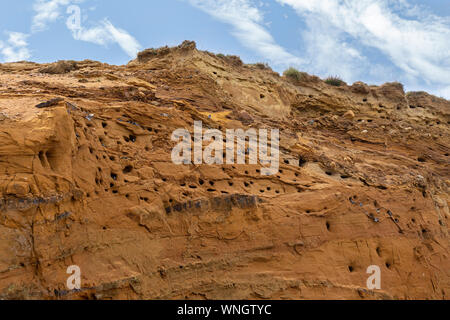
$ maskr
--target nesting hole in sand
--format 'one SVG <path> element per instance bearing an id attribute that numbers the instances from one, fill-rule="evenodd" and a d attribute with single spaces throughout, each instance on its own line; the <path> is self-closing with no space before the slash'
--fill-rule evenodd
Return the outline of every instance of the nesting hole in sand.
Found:
<path id="1" fill-rule="evenodd" d="M 117 180 L 118 177 L 116 173 L 111 173 L 111 175 L 110 175 L 113 180 Z"/>
<path id="2" fill-rule="evenodd" d="M 380 257 L 381 257 L 381 248 L 379 247 L 377 247 L 376 250 L 377 255 Z"/>
<path id="3" fill-rule="evenodd" d="M 353 272 L 354 271 L 354 267 L 350 265 L 349 267 L 348 265 L 348 268 L 349 272 Z"/>
<path id="4" fill-rule="evenodd" d="M 132 167 L 134 166 L 128 165 L 123 169 L 123 173 L 126 174 L 127 174 L 133 171 L 134 168 Z"/>
<path id="5" fill-rule="evenodd" d="M 330 224 L 327 220 L 326 225 L 326 227 L 329 232 L 330 230 Z"/>
<path id="6" fill-rule="evenodd" d="M 299 165 L 300 167 L 304 167 L 306 165 L 307 161 L 305 158 L 301 157 L 299 157 Z"/>
<path id="7" fill-rule="evenodd" d="M 107 127 L 107 123 L 106 122 L 102 122 L 102 127 L 105 128 Z"/>

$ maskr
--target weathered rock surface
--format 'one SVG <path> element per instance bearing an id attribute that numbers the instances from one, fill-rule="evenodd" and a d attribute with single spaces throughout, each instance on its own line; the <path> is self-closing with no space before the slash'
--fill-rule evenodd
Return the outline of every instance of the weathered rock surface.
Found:
<path id="1" fill-rule="evenodd" d="M 449 205 L 450 165 L 450 102 L 421 92 L 405 94 L 400 83 L 390 83 L 377 87 L 358 82 L 352 86 L 333 87 L 317 79 L 295 85 L 268 69 L 244 64 L 237 58 L 198 51 L 191 41 L 178 47 L 146 50 L 126 66 L 114 66 L 88 61 L 42 65 L 25 62 L 0 65 L 0 299 L 76 299 L 80 298 L 123 299 L 448 299 L 450 294 Z M 274 176 L 260 176 L 260 165 L 174 165 L 171 160 L 171 133 L 180 127 L 191 130 L 195 120 L 202 120 L 205 127 L 220 129 L 280 128 L 280 172 Z M 67 269 L 71 265 L 79 265 L 82 276 L 82 290 L 77 292 L 66 289 Z M 366 270 L 371 264 L 381 267 L 381 291 L 366 288 Z M 62 97 L 49 108 L 34 108 L 38 104 Z"/>

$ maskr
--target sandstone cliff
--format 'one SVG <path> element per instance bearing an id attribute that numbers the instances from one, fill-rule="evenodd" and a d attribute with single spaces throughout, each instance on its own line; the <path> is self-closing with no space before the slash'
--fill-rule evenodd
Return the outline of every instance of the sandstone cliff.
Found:
<path id="1" fill-rule="evenodd" d="M 25 62 L 0 64 L 0 299 L 411 299 L 448 299 L 450 295 L 449 201 L 450 171 L 450 102 L 423 92 L 404 93 L 402 84 L 393 83 L 373 87 L 362 83 L 334 87 L 313 76 L 294 82 L 261 65 L 244 65 L 239 58 L 198 51 L 191 41 L 174 48 L 147 49 L 126 66 L 114 66 L 92 61 L 66 61 L 45 65 Z M 260 165 L 174 165 L 171 159 L 171 133 L 178 128 L 192 129 L 195 120 L 202 120 L 205 127 L 219 129 L 280 128 L 280 170 L 276 176 L 260 176 Z M 66 289 L 67 269 L 71 264 L 81 267 L 82 289 L 76 292 Z M 368 290 L 366 268 L 377 264 L 381 269 L 381 290 Z"/>

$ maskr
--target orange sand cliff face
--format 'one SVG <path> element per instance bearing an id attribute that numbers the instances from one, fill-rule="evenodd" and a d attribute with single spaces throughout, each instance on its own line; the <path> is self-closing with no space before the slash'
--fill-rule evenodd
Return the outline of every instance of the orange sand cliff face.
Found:
<path id="1" fill-rule="evenodd" d="M 359 83 L 335 87 L 307 74 L 302 81 L 294 83 L 261 65 L 243 65 L 238 58 L 198 51 L 191 41 L 177 47 L 146 50 L 126 66 L 113 66 L 92 61 L 66 62 L 44 65 L 25 62 L 0 65 L 0 299 L 429 299 L 450 299 L 449 197 L 450 175 L 450 102 L 421 92 L 405 94 L 400 83 L 390 83 L 377 87 Z M 280 128 L 280 171 L 274 176 L 261 176 L 259 165 L 174 165 L 170 154 L 176 143 L 169 138 L 178 127 L 192 130 L 195 120 L 201 120 L 205 128 L 227 129 Z M 81 268 L 81 291 L 71 291 L 66 288 L 67 268 L 75 264 Z M 381 290 L 367 289 L 367 270 L 372 264 L 381 268 Z M 42 109 L 34 106 L 55 98 L 63 98 Z"/>

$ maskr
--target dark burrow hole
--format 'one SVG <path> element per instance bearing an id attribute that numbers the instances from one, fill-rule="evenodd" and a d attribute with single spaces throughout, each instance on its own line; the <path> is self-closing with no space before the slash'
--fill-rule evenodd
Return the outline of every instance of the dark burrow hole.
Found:
<path id="1" fill-rule="evenodd" d="M 390 269 L 391 265 L 389 262 L 386 262 L 385 264 L 388 269 Z"/>
<path id="2" fill-rule="evenodd" d="M 129 165 L 128 165 L 123 169 L 123 173 L 126 174 L 132 172 L 133 168 L 133 166 Z"/>
<path id="3" fill-rule="evenodd" d="M 381 257 L 381 248 L 379 247 L 376 248 L 377 255 Z"/>
<path id="4" fill-rule="evenodd" d="M 137 139 L 136 136 L 132 135 L 130 135 L 129 138 L 130 141 L 134 143 L 134 141 L 135 143 Z"/>
<path id="5" fill-rule="evenodd" d="M 351 272 L 355 271 L 354 270 L 354 267 L 352 266 L 348 266 L 348 270 Z"/>
<path id="6" fill-rule="evenodd" d="M 113 190 L 113 192 L 112 190 L 113 194 L 117 194 L 118 192 L 118 190 Z"/>
<path id="7" fill-rule="evenodd" d="M 260 98 L 262 99 L 266 97 L 265 96 L 264 94 L 260 94 Z"/>
<path id="8" fill-rule="evenodd" d="M 110 175 L 113 180 L 117 180 L 117 176 L 118 178 L 117 174 L 113 173 L 110 174 L 112 175 Z"/>
<path id="9" fill-rule="evenodd" d="M 289 165 L 289 160 L 288 159 L 284 159 L 284 163 Z"/>
<path id="10" fill-rule="evenodd" d="M 202 185 L 204 184 L 204 180 L 200 179 L 199 180 L 199 184 Z"/>
<path id="11" fill-rule="evenodd" d="M 210 188 L 206 190 L 209 192 L 214 192 L 217 190 L 215 189 Z"/>
<path id="12" fill-rule="evenodd" d="M 418 161 L 422 163 L 426 162 L 426 161 L 425 157 L 421 156 L 422 157 L 418 157 Z"/>
<path id="13" fill-rule="evenodd" d="M 102 127 L 105 128 L 107 127 L 107 123 L 106 122 L 102 122 Z"/>
<path id="14" fill-rule="evenodd" d="M 342 180 L 343 179 L 347 179 L 351 177 L 350 176 L 345 174 L 341 175 Z"/>
<path id="15" fill-rule="evenodd" d="M 324 172 L 329 176 L 332 176 L 333 174 L 333 172 L 329 171 Z"/>
<path id="16" fill-rule="evenodd" d="M 249 187 L 249 183 L 245 182 L 244 183 L 245 187 Z"/>
<path id="17" fill-rule="evenodd" d="M 307 162 L 307 160 L 302 157 L 300 157 L 299 160 L 299 166 L 301 167 L 305 166 L 305 165 Z"/>
<path id="18" fill-rule="evenodd" d="M 326 222 L 326 227 L 329 232 L 330 230 L 330 223 L 328 222 Z"/>
<path id="19" fill-rule="evenodd" d="M 229 186 L 233 186 L 235 184 L 232 182 L 228 182 Z"/>

